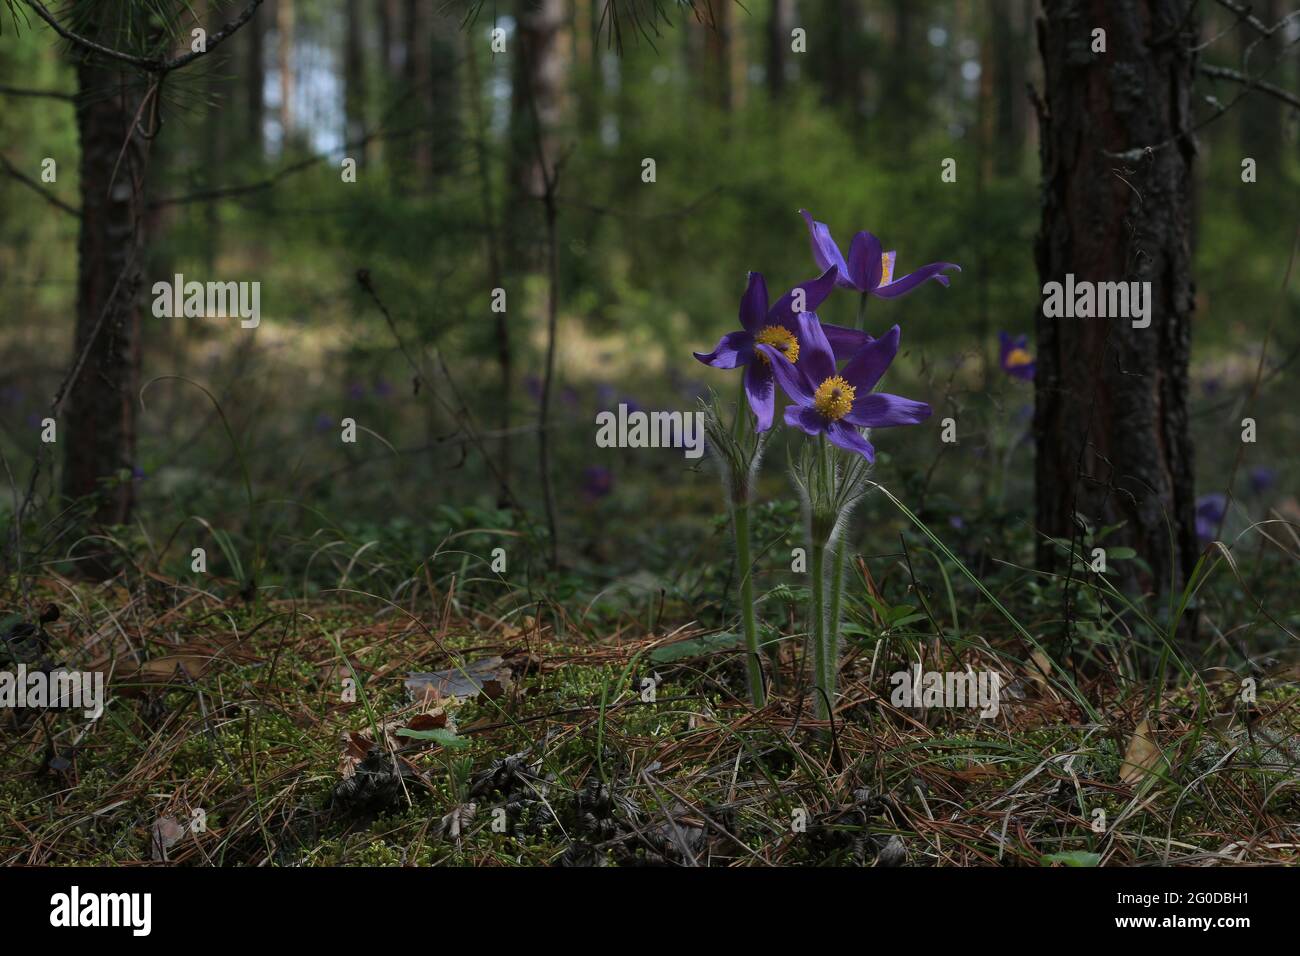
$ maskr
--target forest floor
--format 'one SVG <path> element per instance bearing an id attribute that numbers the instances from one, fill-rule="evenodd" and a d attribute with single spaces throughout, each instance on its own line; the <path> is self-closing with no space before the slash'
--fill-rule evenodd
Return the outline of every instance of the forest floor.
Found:
<path id="1" fill-rule="evenodd" d="M 1150 688 L 1078 673 L 1072 685 L 1093 704 L 1088 712 L 1066 694 L 1015 648 L 994 658 L 995 640 L 958 647 L 962 666 L 998 668 L 1005 682 L 996 718 L 971 709 L 894 707 L 882 660 L 869 653 L 845 656 L 835 722 L 818 722 L 801 693 L 777 693 L 758 711 L 744 703 L 744 666 L 730 639 L 689 626 L 660 633 L 589 633 L 552 608 L 539 608 L 538 619 L 562 622 L 563 633 L 527 618 L 515 626 L 475 614 L 432 586 L 400 606 L 350 590 L 327 593 L 307 603 L 226 601 L 178 582 L 147 576 L 98 586 L 50 577 L 33 585 L 28 607 L 57 604 L 61 618 L 45 626 L 51 658 L 107 673 L 108 705 L 97 721 L 75 712 L 11 711 L 0 716 L 0 863 L 254 865 L 1076 865 L 1295 863 L 1300 859 L 1300 668 L 1278 661 L 1260 677 L 1255 702 L 1241 704 L 1242 680 L 1230 670 L 1208 671 L 1154 699 Z M 798 648 L 783 658 L 783 684 L 798 688 Z M 954 651 L 930 641 L 928 667 Z"/>

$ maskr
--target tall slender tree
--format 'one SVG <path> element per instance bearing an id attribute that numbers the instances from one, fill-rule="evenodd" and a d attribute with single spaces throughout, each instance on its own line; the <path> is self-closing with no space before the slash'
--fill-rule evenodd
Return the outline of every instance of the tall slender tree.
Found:
<path id="1" fill-rule="evenodd" d="M 1068 0 L 1046 0 L 1038 31 L 1045 76 L 1044 100 L 1041 108 L 1042 220 L 1035 251 L 1041 283 L 1075 280 L 1150 282 L 1151 322 L 1143 329 L 1128 318 L 1047 318 L 1040 308 L 1037 319 L 1036 438 L 1036 520 L 1042 565 L 1070 569 L 1049 537 L 1081 543 L 1080 520 L 1095 528 L 1122 526 L 1105 544 L 1133 546 L 1142 560 L 1115 563 L 1129 588 L 1161 593 L 1183 588 L 1199 552 L 1193 517 L 1193 452 L 1188 423 L 1188 365 L 1194 296 L 1190 250 L 1192 169 L 1195 154 L 1190 105 L 1195 62 L 1196 14 L 1192 0 L 1120 0 L 1084 5 Z"/>

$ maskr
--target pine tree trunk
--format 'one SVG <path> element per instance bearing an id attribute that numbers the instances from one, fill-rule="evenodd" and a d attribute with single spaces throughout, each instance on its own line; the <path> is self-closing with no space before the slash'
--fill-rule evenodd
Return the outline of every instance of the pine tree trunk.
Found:
<path id="1" fill-rule="evenodd" d="M 1182 590 L 1199 553 L 1194 523 L 1193 453 L 1188 426 L 1188 364 L 1194 295 L 1190 253 L 1193 141 L 1189 103 L 1194 73 L 1195 16 L 1188 13 L 1188 0 L 1110 0 L 1085 6 L 1073 0 L 1047 0 L 1038 28 L 1045 73 L 1045 110 L 1040 119 L 1043 202 L 1036 254 L 1040 282 L 1063 281 L 1068 272 L 1078 280 L 1151 282 L 1151 326 L 1137 329 L 1129 319 L 1037 317 L 1036 438 L 1036 529 L 1039 534 L 1078 541 L 1075 513 L 1096 529 L 1124 523 L 1104 546 L 1130 545 L 1150 568 L 1147 573 L 1134 560 L 1110 564 L 1128 589 L 1159 593 Z M 1039 560 L 1041 567 L 1064 568 L 1060 550 L 1040 539 Z M 1107 53 L 1091 53 L 1092 31 L 1105 29 Z M 1107 153 L 1136 152 L 1124 160 Z"/>
<path id="2" fill-rule="evenodd" d="M 346 0 L 345 14 L 344 67 L 345 104 L 345 138 L 347 142 L 356 142 L 365 136 L 368 128 L 366 109 L 367 100 L 364 25 L 361 12 L 361 0 Z M 364 165 L 367 149 L 358 150 L 358 161 Z"/>
<path id="3" fill-rule="evenodd" d="M 791 36 L 793 16 L 793 0 L 771 0 L 771 6 L 766 24 L 766 81 L 769 94 L 772 99 L 779 99 L 784 95 L 787 85 L 786 71 L 788 58 L 791 48 Z"/>
<path id="4" fill-rule="evenodd" d="M 247 139 L 256 156 L 259 160 L 264 154 L 264 127 L 265 107 L 264 103 L 265 71 L 265 46 L 266 18 L 258 14 L 243 28 L 248 33 L 246 65 Z"/>
<path id="5" fill-rule="evenodd" d="M 287 151 L 292 134 L 294 125 L 293 101 L 295 93 L 294 60 L 293 51 L 294 47 L 295 21 L 294 0 L 277 0 L 277 31 L 278 37 L 277 52 L 280 98 L 279 111 L 281 131 L 281 151 Z"/>
<path id="6" fill-rule="evenodd" d="M 140 354 L 140 316 L 137 302 L 142 282 L 145 181 L 149 148 L 139 129 L 153 122 L 149 108 L 135 121 L 148 81 L 105 60 L 79 58 L 76 118 L 81 150 L 79 171 L 82 214 L 78 245 L 78 285 L 74 361 L 85 355 L 79 372 L 70 387 L 57 441 L 66 449 L 62 488 L 69 499 L 100 493 L 93 519 L 102 524 L 122 524 L 130 519 L 133 502 L 132 471 L 136 464 L 136 423 Z M 117 30 L 89 27 L 89 37 L 111 47 L 124 47 Z"/>

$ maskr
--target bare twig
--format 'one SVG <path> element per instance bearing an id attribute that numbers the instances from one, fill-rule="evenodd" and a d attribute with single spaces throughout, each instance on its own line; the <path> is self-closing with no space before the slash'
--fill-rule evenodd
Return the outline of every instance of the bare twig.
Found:
<path id="1" fill-rule="evenodd" d="M 39 195 L 51 204 L 65 212 L 78 218 L 82 216 L 81 210 L 67 203 L 55 195 L 33 179 L 27 176 L 19 170 L 4 156 L 0 154 L 0 167 L 9 175 Z"/>
<path id="2" fill-rule="evenodd" d="M 1206 64 L 1199 64 L 1199 71 L 1209 77 L 1229 80 L 1274 97 L 1300 110 L 1300 96 L 1282 88 L 1232 69 Z"/>
<path id="3" fill-rule="evenodd" d="M 191 51 L 172 58 L 153 58 L 139 56 L 109 47 L 79 35 L 66 28 L 39 0 L 26 0 L 27 5 L 58 34 L 69 42 L 85 51 L 101 55 L 130 65 L 146 72 L 162 75 L 183 67 L 205 55 L 209 54 L 250 20 L 264 0 L 253 0 L 236 19 L 225 25 L 209 37 L 203 51 Z"/>

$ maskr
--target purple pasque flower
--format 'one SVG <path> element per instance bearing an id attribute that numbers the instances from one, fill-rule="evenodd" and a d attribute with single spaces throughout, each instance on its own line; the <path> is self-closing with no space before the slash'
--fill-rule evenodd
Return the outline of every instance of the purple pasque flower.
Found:
<path id="1" fill-rule="evenodd" d="M 594 500 L 603 498 L 610 494 L 613 484 L 613 476 L 611 471 L 603 466 L 593 465 L 588 467 L 583 471 L 581 488 L 585 497 Z"/>
<path id="2" fill-rule="evenodd" d="M 715 368 L 729 369 L 745 366 L 744 385 L 749 404 L 757 419 L 757 431 L 766 431 L 773 422 L 775 393 L 770 358 L 757 348 L 764 346 L 796 365 L 807 343 L 802 337 L 805 325 L 800 318 L 814 312 L 834 288 L 836 271 L 833 266 L 817 278 L 794 287 L 769 308 L 767 285 L 761 273 L 749 272 L 748 284 L 740 303 L 739 315 L 741 330 L 725 334 L 711 353 L 693 353 L 698 361 Z M 813 314 L 811 324 L 819 329 L 822 341 L 827 342 L 838 358 L 845 358 L 871 339 L 866 333 L 831 325 L 820 325 Z M 802 290 L 802 313 L 795 311 L 796 293 Z"/>
<path id="3" fill-rule="evenodd" d="M 868 342 L 856 351 L 842 370 L 837 372 L 834 354 L 814 315 L 803 314 L 798 317 L 804 327 L 801 334 L 804 345 L 798 364 L 792 364 L 780 352 L 765 343 L 758 346 L 772 361 L 772 371 L 793 403 L 785 408 L 785 424 L 800 428 L 810 435 L 825 434 L 833 444 L 864 456 L 870 463 L 875 461 L 874 447 L 858 429 L 916 424 L 928 418 L 932 411 L 928 404 L 894 395 L 872 391 L 896 356 L 901 334 L 897 324 L 883 337 Z"/>
<path id="4" fill-rule="evenodd" d="M 999 359 L 1002 370 L 1012 377 L 1022 381 L 1033 381 L 1036 369 L 1036 362 L 1028 350 L 1028 335 L 1010 336 L 1006 331 L 999 331 L 1000 353 Z"/>
<path id="5" fill-rule="evenodd" d="M 1277 484 L 1277 470 L 1268 466 L 1261 465 L 1250 468 L 1248 472 L 1248 479 L 1252 492 L 1257 495 L 1263 494 Z"/>
<path id="6" fill-rule="evenodd" d="M 961 267 L 955 263 L 940 262 L 928 264 L 905 276 L 895 278 L 896 251 L 885 252 L 879 239 L 869 232 L 861 230 L 852 237 L 847 260 L 831 236 L 829 228 L 825 223 L 815 220 L 807 210 L 799 210 L 808 226 L 814 260 L 821 269 L 826 270 L 833 266 L 837 269 L 836 284 L 845 288 L 886 298 L 892 298 L 907 294 L 927 280 L 933 279 L 947 287 L 950 278 L 942 273 L 949 268 L 961 272 Z"/>
<path id="7" fill-rule="evenodd" d="M 1198 538 L 1203 542 L 1208 542 L 1214 538 L 1220 525 L 1226 516 L 1227 500 L 1223 493 L 1211 493 L 1197 497 L 1195 509 L 1195 522 Z"/>

